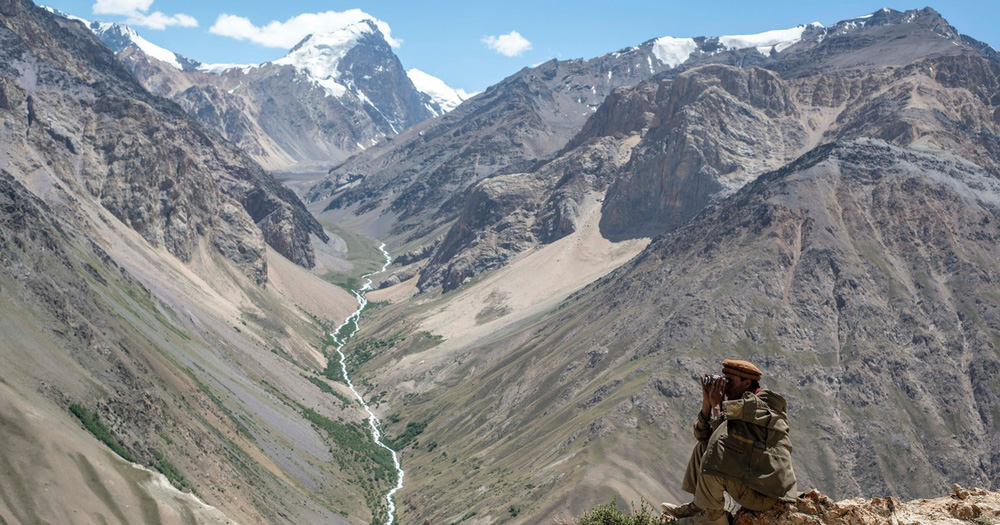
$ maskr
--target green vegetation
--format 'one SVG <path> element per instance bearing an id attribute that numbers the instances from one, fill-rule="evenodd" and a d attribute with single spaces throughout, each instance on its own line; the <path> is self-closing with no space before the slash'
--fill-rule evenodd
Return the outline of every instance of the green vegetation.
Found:
<path id="1" fill-rule="evenodd" d="M 334 455 L 341 469 L 346 472 L 353 470 L 356 476 L 356 482 L 365 493 L 366 504 L 372 513 L 372 522 L 386 522 L 387 512 L 382 497 L 385 486 L 395 481 L 395 468 L 390 451 L 377 444 L 364 426 L 357 423 L 343 423 L 331 420 L 309 408 L 298 405 L 303 414 L 316 428 L 326 432 L 329 438 L 343 453 Z"/>
<path id="2" fill-rule="evenodd" d="M 435 334 L 427 330 L 418 332 L 418 335 L 429 340 L 439 342 L 443 340 L 443 336 Z"/>
<path id="3" fill-rule="evenodd" d="M 417 436 L 421 434 L 427 426 L 427 422 L 409 422 L 403 434 L 393 439 L 387 437 L 383 440 L 388 446 L 397 451 L 399 451 L 407 447 L 415 440 Z"/>
<path id="4" fill-rule="evenodd" d="M 660 521 L 658 517 L 654 515 L 652 507 L 644 499 L 637 511 L 633 505 L 631 514 L 627 514 L 612 503 L 598 506 L 584 514 L 576 523 L 576 525 L 659 525 Z"/>
<path id="5" fill-rule="evenodd" d="M 353 264 L 352 271 L 331 273 L 324 276 L 325 280 L 352 292 L 361 288 L 362 281 L 360 276 L 379 270 L 384 261 L 384 257 L 372 240 L 362 235 L 348 231 L 334 224 L 325 223 L 324 226 L 330 231 L 344 240 L 347 248 L 347 261 Z"/>
<path id="6" fill-rule="evenodd" d="M 366 304 L 365 311 L 371 311 L 381 309 L 389 306 L 392 303 L 389 301 L 370 301 Z"/>
<path id="7" fill-rule="evenodd" d="M 136 461 L 132 455 L 121 445 L 106 426 L 99 421 L 98 413 L 96 410 L 92 413 L 80 404 L 73 403 L 69 407 L 70 411 L 80 420 L 84 427 L 94 435 L 99 440 L 105 444 L 121 457 L 126 460 L 134 463 Z"/>
<path id="8" fill-rule="evenodd" d="M 318 387 L 322 391 L 332 395 L 341 401 L 345 408 L 351 403 L 350 400 L 332 388 L 329 384 L 318 378 L 301 374 L 303 377 Z"/>
<path id="9" fill-rule="evenodd" d="M 339 359 L 329 358 L 327 365 L 322 374 L 322 375 L 330 380 L 346 384 L 347 382 L 340 364 Z"/>
<path id="10" fill-rule="evenodd" d="M 516 517 L 520 513 L 520 509 L 514 505 L 510 505 L 508 511 L 511 517 Z"/>
<path id="11" fill-rule="evenodd" d="M 352 318 L 347 322 L 341 326 L 335 335 L 335 339 L 338 341 L 346 341 L 357 329 L 357 325 L 355 320 Z"/>
<path id="12" fill-rule="evenodd" d="M 189 492 L 193 491 L 193 487 L 189 484 L 180 472 L 158 451 L 154 449 L 152 453 L 155 459 L 153 467 L 167 478 L 174 486 L 180 490 Z"/>
<path id="13" fill-rule="evenodd" d="M 388 472 L 394 472 L 395 468 L 389 451 L 375 443 L 370 434 L 359 424 L 346 424 L 331 420 L 307 407 L 302 407 L 302 414 L 316 427 L 326 432 L 333 441 L 339 446 L 366 457 L 374 462 Z"/>
<path id="14" fill-rule="evenodd" d="M 346 356 L 346 361 L 351 369 L 356 369 L 373 358 L 382 350 L 394 347 L 396 343 L 402 340 L 402 336 L 398 334 L 387 339 L 369 339 L 351 347 L 349 352 L 345 352 Z"/>

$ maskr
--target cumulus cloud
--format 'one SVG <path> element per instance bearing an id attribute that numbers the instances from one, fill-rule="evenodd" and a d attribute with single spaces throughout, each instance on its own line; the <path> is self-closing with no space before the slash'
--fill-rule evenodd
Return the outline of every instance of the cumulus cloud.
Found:
<path id="1" fill-rule="evenodd" d="M 306 13 L 295 16 L 283 22 L 273 21 L 258 27 L 245 17 L 229 14 L 221 14 L 209 31 L 215 34 L 252 42 L 268 47 L 291 48 L 308 35 L 328 33 L 365 20 L 373 21 L 391 47 L 399 47 L 403 41 L 392 38 L 390 25 L 358 9 L 351 9 L 343 12 L 329 11 L 318 13 Z"/>
<path id="2" fill-rule="evenodd" d="M 483 38 L 482 41 L 487 47 L 503 55 L 510 57 L 517 56 L 524 53 L 532 48 L 531 42 L 526 39 L 517 32 L 512 30 L 510 33 L 497 36 L 488 36 Z"/>
<path id="3" fill-rule="evenodd" d="M 152 29 L 163 30 L 170 26 L 189 27 L 198 27 L 198 22 L 194 17 L 180 13 L 173 15 L 168 15 L 160 11 L 148 12 L 152 5 L 154 0 L 96 0 L 92 9 L 95 14 L 126 16 L 126 24 L 145 27 Z"/>

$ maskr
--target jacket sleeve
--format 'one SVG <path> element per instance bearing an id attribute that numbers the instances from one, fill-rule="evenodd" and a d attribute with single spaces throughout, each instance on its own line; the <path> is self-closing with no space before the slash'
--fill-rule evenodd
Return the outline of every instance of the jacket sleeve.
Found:
<path id="1" fill-rule="evenodd" d="M 721 417 L 717 417 L 710 420 L 706 419 L 702 414 L 701 411 L 699 411 L 694 424 L 694 437 L 699 441 L 707 441 L 722 422 L 723 418 Z"/>
<path id="2" fill-rule="evenodd" d="M 699 441 L 707 441 L 710 437 L 713 430 L 708 420 L 704 418 L 701 411 L 699 409 L 694 425 L 694 437 Z"/>

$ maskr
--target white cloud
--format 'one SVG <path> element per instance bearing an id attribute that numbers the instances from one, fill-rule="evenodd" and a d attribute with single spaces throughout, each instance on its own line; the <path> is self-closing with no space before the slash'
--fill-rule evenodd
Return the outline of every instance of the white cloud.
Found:
<path id="1" fill-rule="evenodd" d="M 328 33 L 365 20 L 373 21 L 391 47 L 399 47 L 403 41 L 391 38 L 391 29 L 388 24 L 358 9 L 351 9 L 343 12 L 329 11 L 318 13 L 305 13 L 290 18 L 284 22 L 272 21 L 262 26 L 255 26 L 248 18 L 230 14 L 221 14 L 209 31 L 215 34 L 253 42 L 264 46 L 289 49 L 298 43 L 307 35 Z"/>
<path id="2" fill-rule="evenodd" d="M 526 39 L 516 31 L 511 31 L 510 33 L 497 36 L 488 36 L 483 38 L 482 41 L 489 48 L 494 50 L 503 55 L 510 57 L 517 56 L 524 53 L 532 48 L 531 42 Z"/>
<path id="3" fill-rule="evenodd" d="M 154 0 L 96 0 L 92 8 L 94 14 L 117 15 L 127 17 L 126 24 L 145 27 L 152 29 L 163 30 L 170 26 L 191 27 L 197 27 L 199 22 L 193 17 L 180 13 L 173 15 L 167 15 L 160 11 L 148 12 L 152 5 Z"/>
<path id="4" fill-rule="evenodd" d="M 95 14 L 107 14 L 128 16 L 145 12 L 149 10 L 154 0 L 96 0 L 92 9 Z"/>
<path id="5" fill-rule="evenodd" d="M 166 15 L 161 12 L 157 11 L 148 15 L 144 15 L 137 17 L 129 17 L 125 22 L 130 25 L 136 25 L 146 27 L 152 29 L 162 30 L 169 26 L 190 27 L 197 27 L 198 23 L 196 19 L 186 14 Z"/>

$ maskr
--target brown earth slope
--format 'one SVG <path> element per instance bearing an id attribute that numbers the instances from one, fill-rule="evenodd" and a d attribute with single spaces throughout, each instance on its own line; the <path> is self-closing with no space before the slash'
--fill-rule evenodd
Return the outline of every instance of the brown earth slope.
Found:
<path id="1" fill-rule="evenodd" d="M 25 2 L 9 0 L 0 4 L 0 306 L 0 523 L 197 523 L 363 523 L 381 520 L 386 511 L 381 499 L 392 477 L 391 460 L 366 437 L 361 409 L 351 401 L 347 387 L 322 375 L 327 363 L 322 332 L 357 308 L 354 296 L 308 273 L 300 235 L 308 235 L 315 222 L 247 157 L 202 130 L 175 105 L 143 90 L 87 30 Z M 95 417 L 107 431 L 87 432 L 70 407 Z M 120 448 L 120 457 L 94 435 Z"/>
<path id="2" fill-rule="evenodd" d="M 672 233 L 655 239 L 636 259 L 572 297 L 548 314 L 520 320 L 464 345 L 401 343 L 383 353 L 365 367 L 399 412 L 428 423 L 418 446 L 404 452 L 410 484 L 401 491 L 404 518 L 456 520 L 471 508 L 488 520 L 505 514 L 512 503 L 524 514 L 513 521 L 529 523 L 580 512 L 613 495 L 632 502 L 651 492 L 676 495 L 691 446 L 690 421 L 700 395 L 695 378 L 728 357 L 753 360 L 765 370 L 765 384 L 788 397 L 796 471 L 803 486 L 814 486 L 834 497 L 874 492 L 908 498 L 932 495 L 940 485 L 952 482 L 996 488 L 1000 379 L 1000 266 L 1000 180 L 982 168 L 943 151 L 913 151 L 870 138 L 822 146 L 784 169 L 765 175 Z M 372 321 L 385 334 L 404 329 L 397 317 L 409 308 L 421 311 L 418 303 L 384 311 L 387 325 Z"/>

